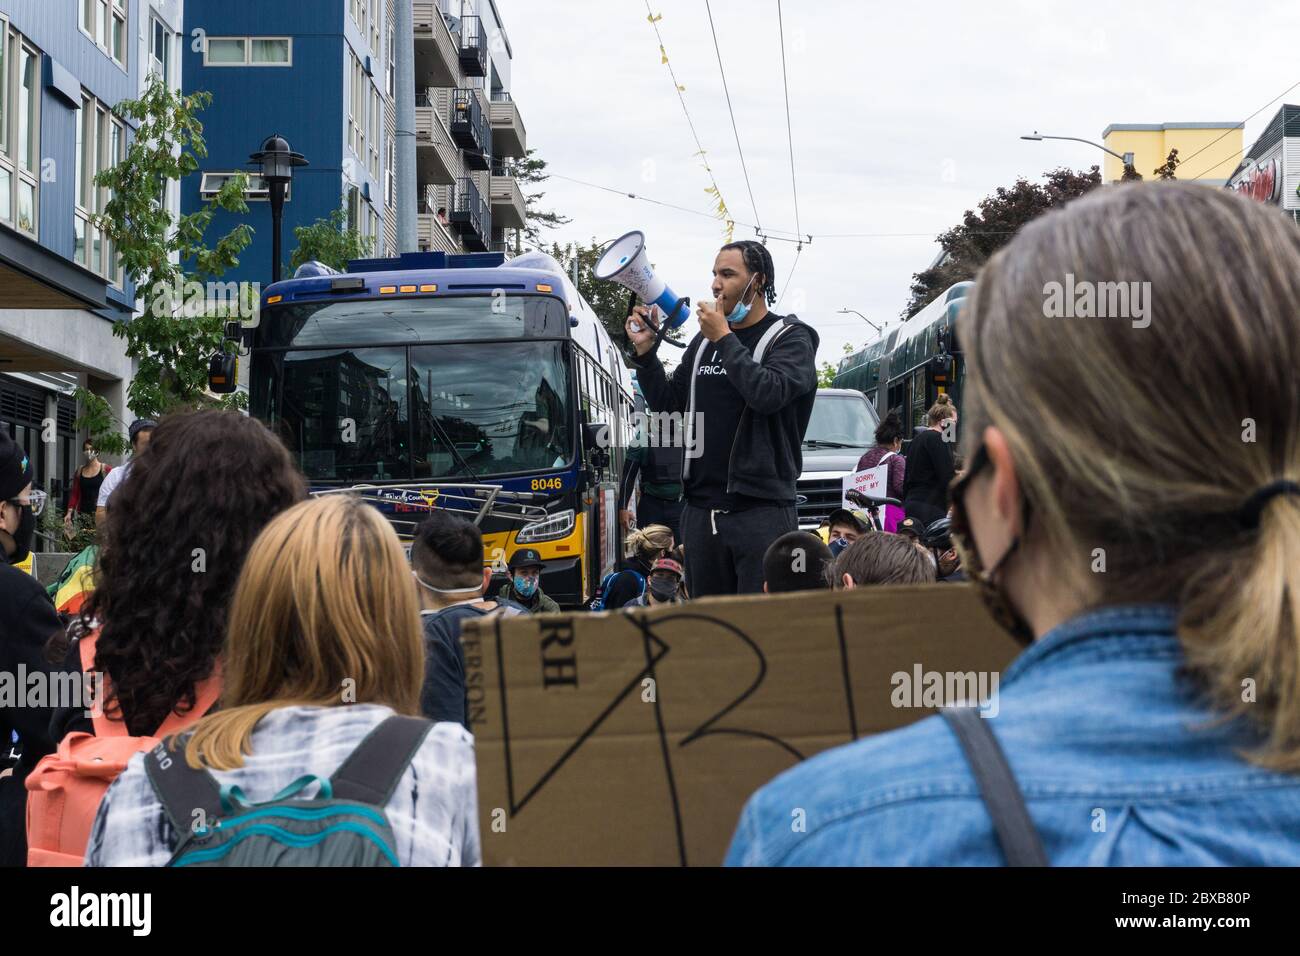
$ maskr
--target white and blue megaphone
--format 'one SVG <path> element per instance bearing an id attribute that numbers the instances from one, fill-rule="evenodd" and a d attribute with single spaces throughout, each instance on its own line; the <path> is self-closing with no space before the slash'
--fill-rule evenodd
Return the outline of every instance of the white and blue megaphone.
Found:
<path id="1" fill-rule="evenodd" d="M 623 235 L 608 247 L 594 267 L 594 274 L 597 279 L 614 282 L 627 288 L 648 305 L 657 305 L 665 317 L 663 329 L 674 329 L 680 327 L 690 315 L 690 302 L 688 298 L 679 298 L 655 272 L 647 261 L 645 235 L 637 229 Z"/>

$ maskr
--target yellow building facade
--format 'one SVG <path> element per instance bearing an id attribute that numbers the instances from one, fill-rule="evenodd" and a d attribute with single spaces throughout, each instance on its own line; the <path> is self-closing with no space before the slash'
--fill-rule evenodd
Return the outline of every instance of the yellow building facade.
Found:
<path id="1" fill-rule="evenodd" d="M 1134 153 L 1134 168 L 1146 181 L 1155 178 L 1153 171 L 1164 163 L 1171 149 L 1176 149 L 1184 165 L 1179 166 L 1176 174 L 1178 179 L 1194 180 L 1208 185 L 1223 186 L 1231 177 L 1241 161 L 1244 144 L 1244 122 L 1175 122 L 1158 124 L 1112 124 L 1103 131 L 1103 145 L 1119 154 Z M 1123 165 L 1117 157 L 1105 155 L 1103 174 L 1106 182 L 1118 181 L 1123 175 Z"/>

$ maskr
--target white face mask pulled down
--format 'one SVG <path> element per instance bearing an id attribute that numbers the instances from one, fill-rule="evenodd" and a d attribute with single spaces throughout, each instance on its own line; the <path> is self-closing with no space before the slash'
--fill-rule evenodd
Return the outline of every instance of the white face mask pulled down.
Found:
<path id="1" fill-rule="evenodd" d="M 412 575 L 418 585 L 433 593 L 446 596 L 471 593 L 472 597 L 454 602 L 447 607 L 481 603 L 483 599 L 482 588 L 478 586 L 452 589 L 444 589 L 438 588 L 424 581 L 416 571 L 412 570 Z M 423 610 L 422 614 L 436 613 L 436 610 Z"/>

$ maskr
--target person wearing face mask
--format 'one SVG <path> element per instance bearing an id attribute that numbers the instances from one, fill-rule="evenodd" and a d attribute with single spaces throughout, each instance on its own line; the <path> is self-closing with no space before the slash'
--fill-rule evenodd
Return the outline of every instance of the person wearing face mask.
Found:
<path id="1" fill-rule="evenodd" d="M 511 580 L 501 588 L 498 594 L 499 602 L 512 602 L 522 607 L 530 613 L 559 613 L 562 608 L 542 591 L 540 582 L 544 564 L 538 552 L 532 549 L 526 548 L 514 551 L 507 564 Z"/>
<path id="2" fill-rule="evenodd" d="M 686 348 L 683 360 L 669 380 L 656 353 L 656 331 L 647 309 L 639 306 L 626 322 L 627 333 L 637 352 L 638 379 L 652 411 L 683 413 L 686 428 L 683 482 L 686 505 L 682 517 L 682 542 L 687 546 L 686 584 L 693 599 L 711 595 L 761 592 L 764 579 L 762 558 L 771 542 L 796 527 L 796 481 L 802 469 L 801 446 L 815 399 L 817 333 L 793 316 L 780 316 L 768 310 L 777 303 L 772 258 L 762 243 L 743 241 L 722 246 L 713 264 L 712 303 L 702 303 L 698 312 L 700 331 Z"/>
<path id="3" fill-rule="evenodd" d="M 101 462 L 92 442 L 88 438 L 83 444 L 84 464 L 78 470 L 73 479 L 64 518 L 65 529 L 71 533 L 74 514 L 89 517 L 95 515 L 100 490 L 107 476 L 113 469 Z"/>
<path id="4" fill-rule="evenodd" d="M 668 526 L 654 524 L 633 530 L 625 539 L 625 557 L 618 570 L 607 574 L 598 587 L 596 596 L 589 608 L 595 611 L 613 610 L 626 606 L 645 592 L 647 580 L 656 561 L 663 557 L 673 557 L 674 543 L 673 535 Z"/>
<path id="5" fill-rule="evenodd" d="M 637 598 L 629 602 L 626 606 L 653 607 L 669 604 L 682 603 L 681 586 L 684 579 L 684 570 L 678 562 L 670 558 L 661 558 L 655 562 L 648 579 L 645 592 Z"/>
<path id="6" fill-rule="evenodd" d="M 850 545 L 859 538 L 873 530 L 863 516 L 850 510 L 841 508 L 831 513 L 829 517 L 828 546 L 833 557 L 837 557 Z"/>
<path id="7" fill-rule="evenodd" d="M 14 566 L 28 558 L 33 544 L 37 515 L 44 505 L 43 494 L 32 489 L 33 471 L 25 451 L 13 441 L 4 427 L 0 425 L 0 672 L 16 678 L 21 671 L 29 675 L 52 672 L 44 651 L 47 640 L 62 627 L 51 601 L 36 579 Z M 0 706 L 0 746 L 7 755 L 16 733 L 21 756 L 12 768 L 0 762 L 0 866 L 21 866 L 26 863 L 25 816 L 26 794 L 24 782 L 39 759 L 55 749 L 49 730 L 53 706 L 22 706 L 25 700 Z"/>
<path id="8" fill-rule="evenodd" d="M 128 433 L 132 452 L 132 459 L 122 466 L 107 473 L 99 489 L 95 509 L 95 518 L 97 527 L 104 528 L 107 521 L 107 510 L 110 500 L 117 489 L 129 476 L 134 463 L 151 441 L 153 433 L 159 423 L 150 419 L 137 419 L 130 424 Z"/>
<path id="9" fill-rule="evenodd" d="M 906 470 L 906 460 L 901 453 L 903 428 L 897 413 L 891 411 L 877 427 L 875 433 L 876 444 L 859 459 L 855 471 L 865 471 L 885 464 L 888 468 L 888 477 L 885 495 L 903 501 Z M 896 505 L 883 505 L 883 530 L 891 533 L 896 531 L 898 523 L 904 516 L 903 509 Z"/>
<path id="10" fill-rule="evenodd" d="M 939 395 L 927 414 L 928 427 L 921 429 L 912 440 L 908 450 L 902 499 L 905 513 L 927 526 L 945 515 L 949 506 L 948 489 L 955 475 L 953 444 L 955 440 L 958 412 L 949 395 Z"/>
<path id="11" fill-rule="evenodd" d="M 416 528 L 410 551 L 413 579 L 419 595 L 426 651 L 425 677 L 421 693 L 421 713 L 430 720 L 455 722 L 467 727 L 468 703 L 466 695 L 466 663 L 460 636 L 463 620 L 522 613 L 516 608 L 506 608 L 486 596 L 493 570 L 484 564 L 484 548 L 480 529 L 467 519 L 444 511 L 434 511 Z"/>
<path id="12" fill-rule="evenodd" d="M 785 773 L 750 798 L 728 856 L 732 864 L 1234 866 L 1300 866 L 1300 447 L 1295 375 L 1300 363 L 1295 304 L 1300 298 L 1300 231 L 1282 210 L 1235 193 L 1187 183 L 1143 183 L 1096 191 L 1030 222 L 985 264 L 959 321 L 966 367 L 965 472 L 952 489 L 952 534 L 967 572 L 995 620 L 1024 648 L 979 707 L 954 711 L 824 752 Z M 1067 279 L 1080 290 L 1105 282 L 1134 292 L 1122 316 L 1075 318 L 1044 304 Z M 792 805 L 821 823 L 790 836 Z M 1195 428 L 1169 429 L 1170 407 Z"/>

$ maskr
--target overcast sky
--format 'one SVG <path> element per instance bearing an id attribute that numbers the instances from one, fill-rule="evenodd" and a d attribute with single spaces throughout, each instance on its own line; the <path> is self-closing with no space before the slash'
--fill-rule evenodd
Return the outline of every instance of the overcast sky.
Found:
<path id="1" fill-rule="evenodd" d="M 873 333 L 857 316 L 836 314 L 847 306 L 876 321 L 895 320 L 906 302 L 912 273 L 927 267 L 938 249 L 932 239 L 995 188 L 1061 165 L 1082 169 L 1101 162 L 1101 152 L 1084 144 L 1020 141 L 1031 130 L 1098 140 L 1109 123 L 1243 120 L 1300 79 L 1300 4 L 1276 0 L 1246 5 L 1201 1 L 1060 3 L 1053 0 L 901 3 L 784 1 L 783 8 L 800 232 L 812 235 L 787 288 L 795 244 L 771 240 L 781 312 L 795 311 L 821 333 L 820 360 L 838 361 L 845 342 L 859 348 Z M 642 0 L 497 0 L 514 51 L 512 89 L 526 127 L 528 145 L 550 164 L 549 171 L 707 213 L 709 184 Z M 703 0 L 651 0 L 665 47 L 731 216 L 785 235 L 796 229 L 775 0 L 712 0 L 712 12 L 754 197 L 746 189 Z M 724 235 L 717 221 L 552 178 L 543 204 L 574 218 L 549 236 L 559 242 L 605 240 L 635 228 L 645 231 L 654 265 L 679 294 L 708 299 L 711 264 Z M 1227 140 L 1180 170 L 1190 178 L 1230 153 Z M 1246 123 L 1247 148 L 1276 111 L 1280 99 Z M 737 224 L 735 238 L 754 238 L 754 228 Z M 871 238 L 829 238 L 834 233 L 886 234 Z M 1285 101 L 1300 103 L 1299 87 Z"/>

